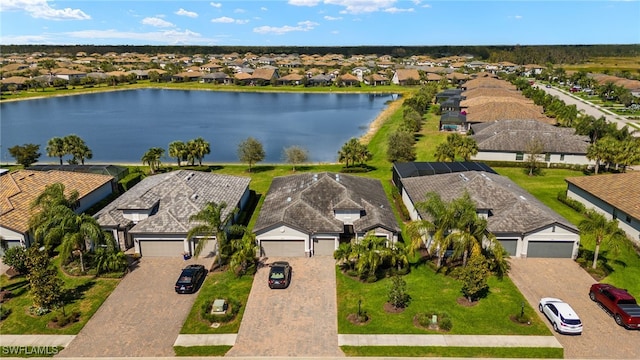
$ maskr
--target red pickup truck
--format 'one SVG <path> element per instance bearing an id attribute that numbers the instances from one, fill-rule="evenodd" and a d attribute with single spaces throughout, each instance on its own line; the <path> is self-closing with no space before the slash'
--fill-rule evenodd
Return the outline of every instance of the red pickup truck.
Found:
<path id="1" fill-rule="evenodd" d="M 634 297 L 625 290 L 617 288 L 611 285 L 598 283 L 591 286 L 589 294 L 590 299 L 598 303 L 613 316 L 617 324 L 628 329 L 640 329 L 640 309 Z"/>

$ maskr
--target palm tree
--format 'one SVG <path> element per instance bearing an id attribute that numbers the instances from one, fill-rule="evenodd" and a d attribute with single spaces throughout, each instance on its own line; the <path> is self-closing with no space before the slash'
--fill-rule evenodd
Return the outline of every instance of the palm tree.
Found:
<path id="1" fill-rule="evenodd" d="M 596 269 L 597 265 L 597 261 L 601 244 L 607 244 L 615 250 L 618 250 L 626 238 L 623 231 L 618 228 L 618 223 L 616 219 L 608 220 L 601 214 L 594 210 L 589 210 L 586 214 L 586 218 L 580 222 L 579 227 L 582 232 L 592 235 L 595 240 L 594 258 L 593 259 L 592 268 Z"/>
<path id="2" fill-rule="evenodd" d="M 443 162 L 453 162 L 455 159 L 455 149 L 450 143 L 446 142 L 438 145 L 437 145 L 434 156 L 435 156 L 436 160 L 436 161 Z"/>
<path id="3" fill-rule="evenodd" d="M 187 145 L 192 151 L 195 157 L 199 161 L 199 165 L 202 166 L 202 161 L 205 155 L 210 153 L 210 144 L 202 138 L 198 136 L 198 138 L 189 141 Z"/>
<path id="4" fill-rule="evenodd" d="M 54 137 L 49 140 L 46 148 L 47 156 L 52 157 L 58 157 L 59 159 L 60 165 L 63 165 L 63 156 L 67 154 L 65 147 L 65 143 L 63 138 L 58 137 Z"/>
<path id="5" fill-rule="evenodd" d="M 29 226 L 36 242 L 40 243 L 46 246 L 50 249 L 58 245 L 64 235 L 63 229 L 56 227 L 63 219 L 62 214 L 66 214 L 67 209 L 72 209 L 78 201 L 79 195 L 77 191 L 73 191 L 65 196 L 65 186 L 61 183 L 55 183 L 46 187 L 44 191 L 37 196 L 30 205 L 31 210 L 33 214 L 29 219 Z"/>
<path id="6" fill-rule="evenodd" d="M 160 168 L 161 164 L 161 158 L 164 154 L 164 149 L 158 147 L 154 147 L 149 149 L 142 157 L 141 160 L 143 164 L 148 164 L 150 168 L 150 172 L 153 174 Z"/>
<path id="7" fill-rule="evenodd" d="M 238 276 L 240 276 L 255 269 L 256 261 L 256 243 L 255 234 L 249 232 L 245 232 L 241 239 L 231 241 L 232 249 L 232 253 L 229 266 L 233 269 Z"/>
<path id="8" fill-rule="evenodd" d="M 60 252 L 61 260 L 65 263 L 73 254 L 78 254 L 80 258 L 81 271 L 85 272 L 83 257 L 84 252 L 87 251 L 87 241 L 92 247 L 105 244 L 105 238 L 104 233 L 96 219 L 89 215 L 85 214 L 76 214 L 70 209 L 65 213 L 61 214 L 62 221 L 58 226 L 64 230 L 64 234 L 61 240 Z"/>
<path id="9" fill-rule="evenodd" d="M 181 165 L 181 160 L 186 159 L 187 155 L 187 145 L 182 141 L 174 141 L 169 144 L 168 149 L 168 153 L 170 157 L 175 158 L 176 158 L 178 166 L 180 167 Z"/>
<path id="10" fill-rule="evenodd" d="M 74 134 L 70 134 L 72 135 L 65 136 L 64 141 L 65 146 L 64 147 L 66 153 L 71 154 L 74 158 L 69 162 L 75 165 L 79 163 L 84 165 L 85 159 L 91 159 L 93 154 L 82 138 Z"/>
<path id="11" fill-rule="evenodd" d="M 193 255 L 197 258 L 205 247 L 209 240 L 215 238 L 217 245 L 217 254 L 219 265 L 222 266 L 228 253 L 227 234 L 226 230 L 238 210 L 237 208 L 232 211 L 226 211 L 227 205 L 225 202 L 218 204 L 214 202 L 209 202 L 197 213 L 190 216 L 189 221 L 198 224 L 190 229 L 187 234 L 187 239 L 198 237 L 198 242 Z"/>
<path id="12" fill-rule="evenodd" d="M 437 193 L 428 193 L 426 201 L 417 203 L 415 207 L 427 213 L 431 219 L 427 224 L 434 229 L 431 235 L 433 241 L 432 246 L 437 249 L 438 257 L 438 267 L 442 266 L 442 262 L 446 250 L 453 242 L 452 230 L 454 229 L 456 224 L 457 210 L 453 203 L 445 203 Z"/>
<path id="13" fill-rule="evenodd" d="M 487 223 L 486 219 L 481 218 L 477 215 L 475 206 L 469 194 L 466 191 L 461 198 L 455 199 L 452 203 L 456 213 L 454 229 L 451 235 L 453 240 L 454 254 L 456 256 L 463 255 L 463 266 L 466 266 L 469 252 L 475 250 L 480 250 L 482 247 L 482 241 L 486 235 Z"/>
<path id="14" fill-rule="evenodd" d="M 479 151 L 477 143 L 473 138 L 469 137 L 461 137 L 461 138 L 457 145 L 454 149 L 456 154 L 463 158 L 464 161 L 470 161 L 471 157 L 477 155 L 478 151 Z"/>

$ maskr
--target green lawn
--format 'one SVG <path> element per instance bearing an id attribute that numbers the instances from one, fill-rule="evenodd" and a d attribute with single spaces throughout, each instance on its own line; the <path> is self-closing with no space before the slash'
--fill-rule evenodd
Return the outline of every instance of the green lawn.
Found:
<path id="1" fill-rule="evenodd" d="M 404 357 L 445 357 L 468 358 L 564 358 L 564 353 L 562 348 L 537 348 L 515 347 L 504 348 L 476 347 L 452 347 L 448 346 L 438 347 L 411 347 L 389 346 L 376 346 L 364 347 L 342 346 L 341 348 L 346 356 L 357 357 L 375 356 L 378 357 L 391 357 L 395 358 Z"/>
<path id="2" fill-rule="evenodd" d="M 469 307 L 457 304 L 457 299 L 461 297 L 461 283 L 451 277 L 437 273 L 423 264 L 411 269 L 410 273 L 402 278 L 407 282 L 406 290 L 411 297 L 410 305 L 401 313 L 387 313 L 384 309 L 391 281 L 387 278 L 373 283 L 363 283 L 346 276 L 338 270 L 337 276 L 338 310 L 338 332 L 344 334 L 440 334 L 440 332 L 420 329 L 413 325 L 413 318 L 417 313 L 430 312 L 446 312 L 452 318 L 453 327 L 449 334 L 520 335 L 551 335 L 548 330 L 509 278 L 499 280 L 495 277 L 490 279 L 490 294 L 473 306 Z M 361 310 L 366 312 L 371 318 L 370 322 L 364 325 L 354 325 L 347 319 L 348 315 L 358 313 L 358 301 L 362 301 Z M 531 325 L 521 325 L 512 321 L 509 316 L 519 314 L 524 302 L 525 312 L 531 319 Z"/>
<path id="3" fill-rule="evenodd" d="M 64 282 L 64 288 L 73 294 L 64 309 L 67 314 L 77 310 L 81 313 L 80 321 L 61 329 L 49 328 L 48 323 L 62 310 L 55 310 L 43 316 L 34 316 L 29 314 L 29 307 L 33 304 L 28 292 L 29 287 L 28 282 L 24 276 L 16 277 L 9 280 L 6 275 L 0 276 L 0 284 L 2 288 L 12 291 L 12 298 L 1 306 L 11 309 L 10 315 L 0 323 L 0 333 L 7 334 L 57 334 L 72 335 L 77 334 L 119 283 L 119 279 L 106 279 L 89 276 L 77 277 L 70 277 L 60 273 L 60 277 Z"/>
<path id="4" fill-rule="evenodd" d="M 215 356 L 224 356 L 233 346 L 221 345 L 219 346 L 196 346 L 188 347 L 178 346 L 174 346 L 175 356 L 204 356 L 208 357 Z"/>
<path id="5" fill-rule="evenodd" d="M 237 333 L 239 328 L 253 281 L 253 276 L 245 276 L 238 278 L 230 271 L 209 273 L 199 292 L 196 300 L 182 328 L 180 333 L 185 334 L 214 334 Z M 217 298 L 227 299 L 231 298 L 241 302 L 241 309 L 237 316 L 233 321 L 223 324 L 217 328 L 210 327 L 208 322 L 201 319 L 201 308 L 205 302 L 212 302 Z"/>

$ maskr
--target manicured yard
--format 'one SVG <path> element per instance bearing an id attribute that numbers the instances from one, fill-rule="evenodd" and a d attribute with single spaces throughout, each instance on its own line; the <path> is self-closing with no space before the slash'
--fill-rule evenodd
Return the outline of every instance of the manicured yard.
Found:
<path id="1" fill-rule="evenodd" d="M 61 310 L 55 310 L 43 316 L 34 316 L 29 313 L 29 307 L 33 304 L 28 292 L 29 286 L 28 282 L 24 276 L 16 277 L 9 280 L 6 275 L 0 276 L 0 283 L 3 289 L 12 291 L 12 298 L 6 302 L 2 306 L 11 310 L 10 315 L 0 323 L 0 333 L 7 334 L 63 334 L 68 335 L 77 334 L 119 283 L 119 279 L 112 279 L 96 278 L 91 276 L 75 277 L 65 276 L 61 272 L 60 276 L 64 282 L 64 288 L 68 290 L 71 298 L 64 307 L 64 311 L 68 314 L 75 311 L 79 311 L 81 315 L 79 321 L 61 329 L 52 328 L 47 325 L 56 316 L 61 313 Z"/>
<path id="2" fill-rule="evenodd" d="M 410 273 L 402 278 L 407 282 L 407 292 L 411 297 L 411 303 L 402 313 L 387 313 L 384 308 L 391 282 L 389 278 L 373 283 L 363 283 L 346 276 L 337 269 L 338 331 L 343 334 L 441 334 L 441 332 L 421 329 L 413 325 L 413 318 L 417 313 L 430 312 L 446 312 L 452 319 L 453 326 L 449 334 L 520 335 L 550 335 L 549 331 L 532 309 L 509 278 L 502 279 L 490 278 L 490 294 L 472 307 L 457 304 L 457 299 L 461 297 L 461 283 L 451 277 L 440 274 L 423 264 L 411 269 Z M 348 315 L 358 313 L 358 301 L 362 301 L 361 310 L 366 312 L 372 320 L 365 325 L 354 325 L 347 319 Z M 525 314 L 531 318 L 531 325 L 522 325 L 512 321 L 509 316 L 519 314 L 523 303 L 525 307 Z"/>
<path id="3" fill-rule="evenodd" d="M 181 330 L 181 334 L 214 334 L 237 333 L 240 326 L 241 321 L 253 281 L 253 276 L 244 276 L 238 279 L 232 272 L 227 271 L 223 272 L 213 272 L 208 275 L 199 292 L 196 300 Z M 242 306 L 236 318 L 230 322 L 221 324 L 218 328 L 212 328 L 206 321 L 201 318 L 201 308 L 205 302 L 212 302 L 218 298 L 225 299 L 234 299 L 240 302 Z"/>

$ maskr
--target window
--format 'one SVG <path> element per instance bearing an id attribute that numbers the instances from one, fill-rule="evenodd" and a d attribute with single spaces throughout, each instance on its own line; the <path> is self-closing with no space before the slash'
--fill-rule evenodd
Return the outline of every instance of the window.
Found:
<path id="1" fill-rule="evenodd" d="M 631 223 L 631 218 L 628 214 L 625 219 L 625 220 L 627 223 Z"/>
<path id="2" fill-rule="evenodd" d="M 545 156 L 545 162 L 550 162 L 551 158 L 551 154 L 550 153 L 546 153 Z"/>
<path id="3" fill-rule="evenodd" d="M 516 155 L 516 161 L 522 161 L 524 158 L 524 153 L 520 152 L 517 152 Z"/>
<path id="4" fill-rule="evenodd" d="M 565 154 L 560 154 L 560 161 L 564 161 L 565 159 Z"/>

